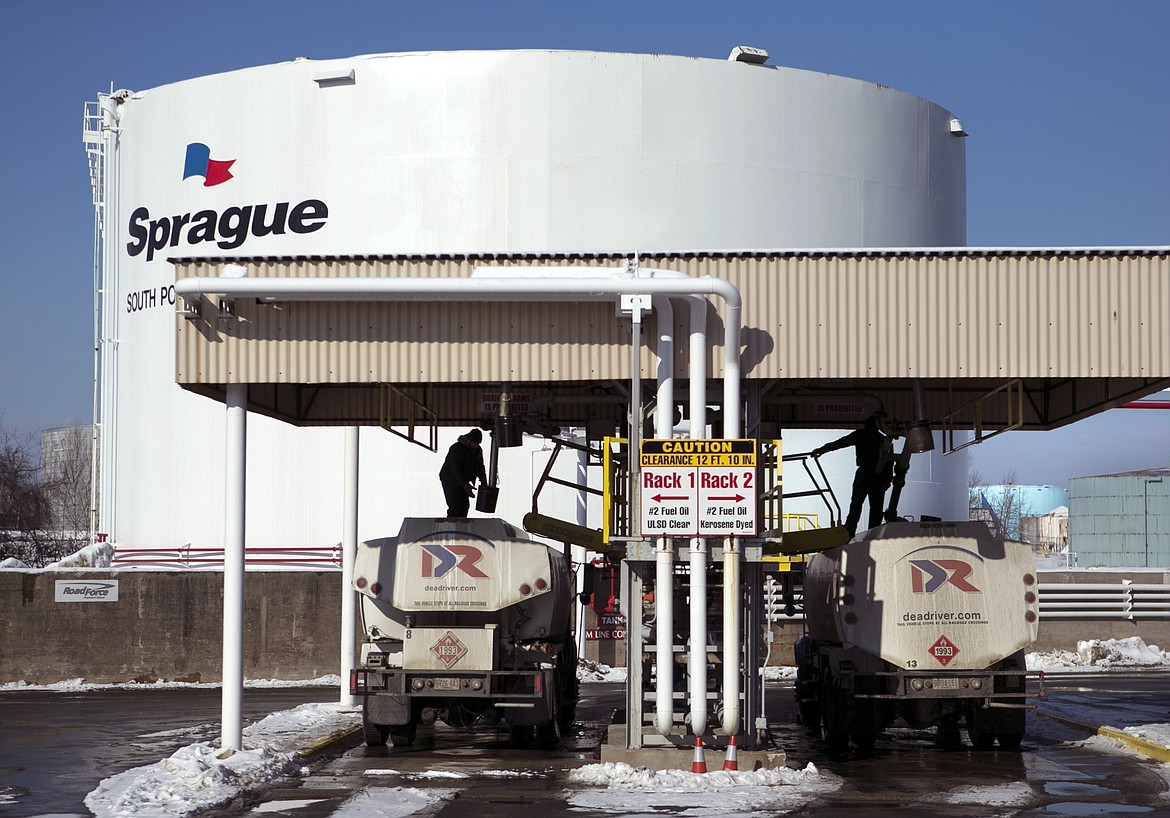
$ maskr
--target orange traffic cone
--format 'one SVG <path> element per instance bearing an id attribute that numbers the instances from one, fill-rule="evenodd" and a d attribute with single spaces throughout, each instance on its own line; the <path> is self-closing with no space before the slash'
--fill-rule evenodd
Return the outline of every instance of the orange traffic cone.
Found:
<path id="1" fill-rule="evenodd" d="M 722 769 L 726 771 L 738 771 L 736 740 L 733 734 L 729 739 L 727 747 L 726 754 Z"/>
<path id="2" fill-rule="evenodd" d="M 695 740 L 691 773 L 707 773 L 707 767 L 705 761 L 703 747 L 700 737 L 697 736 Z"/>

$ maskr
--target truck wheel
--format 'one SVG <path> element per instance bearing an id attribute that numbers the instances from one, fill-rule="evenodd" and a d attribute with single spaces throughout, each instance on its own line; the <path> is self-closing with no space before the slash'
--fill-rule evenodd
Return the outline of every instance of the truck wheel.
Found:
<path id="1" fill-rule="evenodd" d="M 412 721 L 403 725 L 393 725 L 388 727 L 389 739 L 395 747 L 411 746 L 415 741 L 417 729 L 417 722 Z"/>
<path id="2" fill-rule="evenodd" d="M 821 707 L 819 701 L 805 699 L 799 702 L 799 710 L 801 722 L 808 732 L 819 732 L 821 725 Z"/>
<path id="3" fill-rule="evenodd" d="M 558 691 L 557 718 L 560 735 L 564 736 L 572 733 L 576 715 L 576 709 L 580 696 L 580 688 L 577 673 L 576 643 L 571 639 L 566 639 L 557 672 Z"/>
<path id="4" fill-rule="evenodd" d="M 878 731 L 878 722 L 876 710 L 867 703 L 859 703 L 855 701 L 850 719 L 850 735 L 855 746 L 859 751 L 868 752 L 873 751 Z"/>
<path id="5" fill-rule="evenodd" d="M 822 689 L 822 728 L 824 737 L 832 752 L 842 752 L 847 749 L 849 741 L 849 705 L 846 694 L 837 690 L 826 676 Z"/>
<path id="6" fill-rule="evenodd" d="M 533 745 L 534 729 L 532 725 L 513 725 L 509 727 L 509 738 L 511 746 L 516 749 L 528 749 Z"/>
<path id="7" fill-rule="evenodd" d="M 1023 737 L 1023 733 L 1005 733 L 1001 732 L 996 734 L 998 742 L 1001 748 L 1007 750 L 1018 750 L 1021 745 Z"/>
<path id="8" fill-rule="evenodd" d="M 1000 747 L 1007 750 L 1018 750 L 1022 742 L 1026 721 L 1026 711 L 1022 709 L 1004 711 L 1001 715 L 996 735 Z M 1023 700 L 1018 700 L 1018 704 L 1024 704 Z"/>
<path id="9" fill-rule="evenodd" d="M 363 732 L 365 741 L 367 746 L 374 747 L 385 746 L 389 740 L 390 732 L 390 727 L 385 725 L 379 725 L 371 722 L 363 715 Z"/>
<path id="10" fill-rule="evenodd" d="M 554 750 L 559 747 L 561 735 L 558 726 L 558 720 L 555 718 L 547 722 L 541 724 L 536 727 L 536 738 L 539 748 L 543 750 Z"/>
<path id="11" fill-rule="evenodd" d="M 966 728 L 969 740 L 974 748 L 978 750 L 987 750 L 992 748 L 996 737 L 988 728 L 989 717 L 980 705 L 975 704 L 968 709 L 966 715 Z"/>

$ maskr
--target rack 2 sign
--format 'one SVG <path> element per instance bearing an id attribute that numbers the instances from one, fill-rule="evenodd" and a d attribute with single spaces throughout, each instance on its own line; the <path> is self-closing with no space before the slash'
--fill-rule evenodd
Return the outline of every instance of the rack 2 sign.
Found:
<path id="1" fill-rule="evenodd" d="M 641 536 L 701 537 L 754 536 L 757 532 L 757 501 L 756 441 L 749 439 L 651 439 L 642 441 L 640 453 Z"/>

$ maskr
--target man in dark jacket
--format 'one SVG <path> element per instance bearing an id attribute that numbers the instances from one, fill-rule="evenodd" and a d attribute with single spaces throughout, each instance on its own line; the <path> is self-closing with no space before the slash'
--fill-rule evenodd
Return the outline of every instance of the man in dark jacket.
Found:
<path id="1" fill-rule="evenodd" d="M 447 517 L 467 517 L 470 506 L 470 499 L 474 494 L 473 482 L 478 479 L 481 486 L 486 485 L 487 479 L 481 447 L 482 433 L 480 429 L 474 428 L 460 437 L 449 449 L 439 475 L 447 505 Z"/>
<path id="2" fill-rule="evenodd" d="M 851 537 L 855 535 L 860 518 L 862 504 L 868 501 L 869 509 L 869 529 L 882 523 L 884 504 L 884 496 L 891 483 L 893 475 L 894 459 L 892 438 L 886 435 L 881 427 L 889 422 L 886 412 L 876 412 L 867 419 L 864 427 L 816 449 L 812 454 L 817 457 L 829 452 L 853 445 L 856 452 L 856 468 L 850 504 L 844 525 Z"/>

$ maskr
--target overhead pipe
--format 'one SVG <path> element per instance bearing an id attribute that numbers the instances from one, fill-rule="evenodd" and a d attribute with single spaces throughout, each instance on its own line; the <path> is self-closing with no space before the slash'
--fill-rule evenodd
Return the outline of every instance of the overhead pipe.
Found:
<path id="1" fill-rule="evenodd" d="M 217 296 L 225 298 L 255 298 L 267 301 L 452 301 L 473 302 L 507 300 L 520 301 L 559 301 L 608 300 L 622 295 L 713 296 L 723 299 L 725 305 L 723 374 L 724 378 L 725 436 L 738 437 L 742 430 L 738 410 L 741 383 L 739 349 L 741 332 L 742 300 L 738 287 L 725 280 L 710 276 L 694 277 L 674 271 L 649 270 L 651 277 L 616 275 L 610 268 L 559 268 L 576 273 L 599 270 L 610 274 L 585 277 L 550 277 L 558 268 L 539 268 L 542 278 L 495 276 L 501 268 L 485 267 L 469 278 L 252 278 L 190 277 L 176 280 L 175 295 L 189 299 L 199 296 Z"/>

